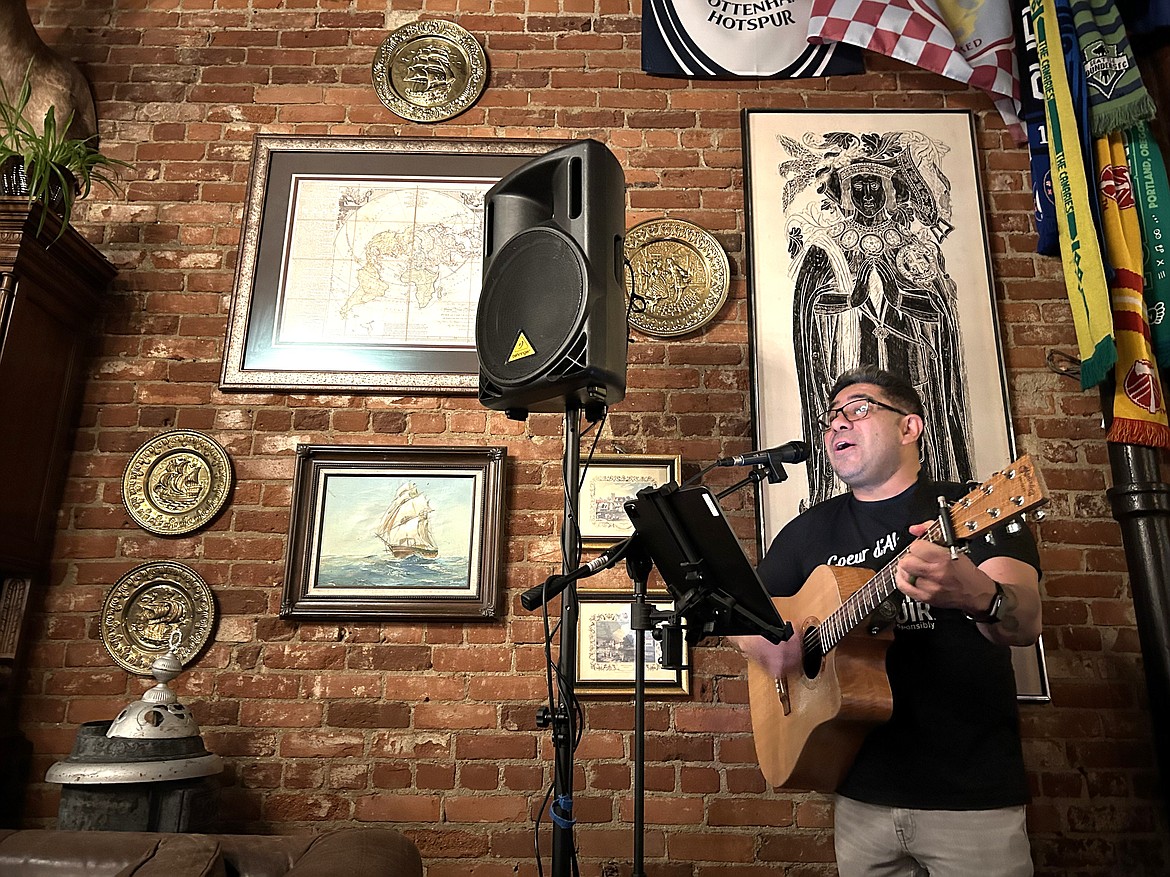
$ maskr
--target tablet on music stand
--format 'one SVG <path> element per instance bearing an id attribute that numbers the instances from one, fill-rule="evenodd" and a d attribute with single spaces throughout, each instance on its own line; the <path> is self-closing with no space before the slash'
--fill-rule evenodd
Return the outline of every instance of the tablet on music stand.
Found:
<path id="1" fill-rule="evenodd" d="M 793 627 L 782 619 L 709 488 L 699 486 L 680 489 L 673 481 L 664 486 L 643 489 L 623 507 L 675 600 L 675 612 L 687 620 L 687 642 L 692 643 L 706 636 L 762 635 L 775 644 L 791 636 Z"/>

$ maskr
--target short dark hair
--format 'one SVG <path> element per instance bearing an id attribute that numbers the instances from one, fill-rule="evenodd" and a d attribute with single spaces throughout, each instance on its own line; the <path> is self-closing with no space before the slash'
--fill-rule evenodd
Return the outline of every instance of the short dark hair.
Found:
<path id="1" fill-rule="evenodd" d="M 924 417 L 924 411 L 920 395 L 911 383 L 903 377 L 869 364 L 864 364 L 843 373 L 839 376 L 830 391 L 826 400 L 826 404 L 832 401 L 841 391 L 850 386 L 863 383 L 870 384 L 880 387 L 891 401 L 909 413 Z"/>

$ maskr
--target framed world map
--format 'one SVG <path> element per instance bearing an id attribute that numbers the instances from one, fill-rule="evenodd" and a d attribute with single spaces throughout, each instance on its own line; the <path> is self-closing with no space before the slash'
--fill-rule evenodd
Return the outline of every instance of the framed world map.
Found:
<path id="1" fill-rule="evenodd" d="M 220 384 L 222 390 L 453 394 L 474 393 L 479 379 L 473 334 L 482 277 L 484 195 L 504 175 L 562 143 L 545 141 L 256 136 Z"/>

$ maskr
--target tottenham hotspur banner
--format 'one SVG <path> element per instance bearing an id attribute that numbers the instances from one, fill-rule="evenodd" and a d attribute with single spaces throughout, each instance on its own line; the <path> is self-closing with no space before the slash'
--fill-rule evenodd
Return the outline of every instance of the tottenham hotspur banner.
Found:
<path id="1" fill-rule="evenodd" d="M 807 37 L 812 0 L 756 0 L 752 2 L 733 2 L 729 0 L 643 0 L 642 68 L 646 73 L 699 78 L 752 77 L 800 78 L 860 73 L 863 68 L 858 47 L 838 43 L 810 44 Z"/>

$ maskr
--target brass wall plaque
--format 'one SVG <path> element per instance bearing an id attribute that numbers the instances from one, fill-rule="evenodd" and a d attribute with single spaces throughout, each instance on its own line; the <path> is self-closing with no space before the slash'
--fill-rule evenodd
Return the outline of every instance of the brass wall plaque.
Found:
<path id="1" fill-rule="evenodd" d="M 150 675 L 152 662 L 169 650 L 173 631 L 180 632 L 174 654 L 185 667 L 209 640 L 215 612 L 212 591 L 199 575 L 184 565 L 167 560 L 142 565 L 130 571 L 106 595 L 99 619 L 101 638 L 110 655 L 123 669 L 139 675 Z"/>
<path id="2" fill-rule="evenodd" d="M 377 94 L 386 107 L 403 118 L 419 122 L 435 122 L 452 118 L 472 106 L 484 91 L 487 75 L 487 61 L 482 47 L 470 33 L 454 23 L 438 20 L 424 20 L 408 24 L 393 31 L 377 50 L 372 66 L 373 83 Z"/>
<path id="3" fill-rule="evenodd" d="M 132 456 L 123 475 L 122 484 L 123 502 L 130 516 L 146 531 L 160 535 L 182 535 L 195 531 L 213 519 L 226 503 L 232 483 L 232 470 L 227 451 L 211 438 L 194 430 L 173 430 L 158 435 L 144 443 Z"/>
<path id="4" fill-rule="evenodd" d="M 627 304 L 632 291 L 644 305 L 636 304 L 629 312 L 629 325 L 647 334 L 660 337 L 679 336 L 700 328 L 712 319 L 726 300 L 729 288 L 730 267 L 728 257 L 711 233 L 692 223 L 667 218 L 639 223 L 626 233 L 624 248 L 629 267 L 626 277 Z"/>

